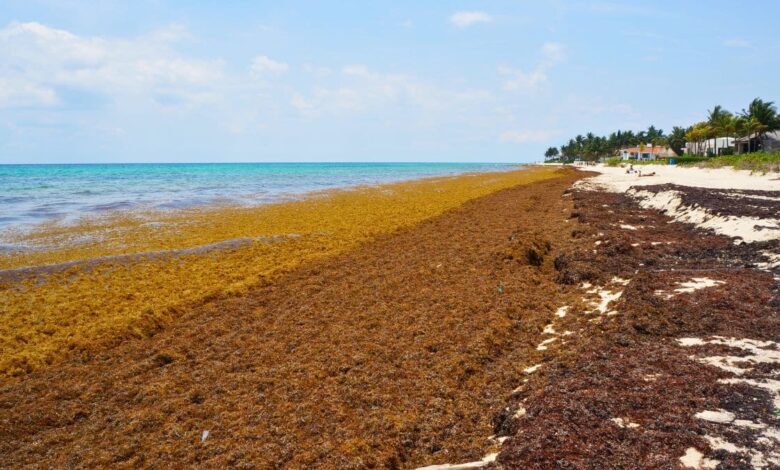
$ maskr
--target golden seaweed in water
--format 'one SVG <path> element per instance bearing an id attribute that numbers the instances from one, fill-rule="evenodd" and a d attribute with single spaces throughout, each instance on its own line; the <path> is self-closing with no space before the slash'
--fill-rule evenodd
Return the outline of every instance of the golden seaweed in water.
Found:
<path id="1" fill-rule="evenodd" d="M 535 168 L 529 170 L 435 178 L 370 187 L 325 192 L 297 201 L 254 207 L 220 207 L 169 212 L 117 213 L 106 217 L 86 219 L 72 225 L 45 224 L 31 232 L 7 236 L 7 242 L 34 246 L 36 250 L 0 255 L 0 270 L 38 266 L 17 277 L 0 278 L 0 374 L 18 375 L 53 362 L 74 350 L 86 352 L 127 335 L 145 336 L 171 322 L 190 307 L 221 294 L 242 294 L 250 287 L 308 261 L 337 254 L 375 236 L 408 227 L 478 197 L 513 186 L 556 177 L 555 168 Z M 68 269 L 52 269 L 45 266 L 78 262 Z"/>

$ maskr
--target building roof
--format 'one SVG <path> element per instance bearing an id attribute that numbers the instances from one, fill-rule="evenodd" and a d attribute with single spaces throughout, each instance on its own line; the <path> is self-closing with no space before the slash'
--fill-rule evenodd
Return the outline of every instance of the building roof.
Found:
<path id="1" fill-rule="evenodd" d="M 766 133 L 764 138 L 767 139 L 776 140 L 780 140 L 780 131 L 772 131 Z M 745 143 L 749 140 L 748 138 L 749 137 L 741 137 L 737 139 L 736 138 L 736 142 Z M 755 136 L 751 136 L 750 140 L 755 139 Z"/>

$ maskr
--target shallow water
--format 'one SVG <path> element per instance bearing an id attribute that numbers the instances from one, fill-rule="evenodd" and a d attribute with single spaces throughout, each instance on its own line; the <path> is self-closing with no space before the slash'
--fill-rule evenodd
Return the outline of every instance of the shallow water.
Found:
<path id="1" fill-rule="evenodd" d="M 72 220 L 86 214 L 138 208 L 173 209 L 220 203 L 257 204 L 271 202 L 312 191 L 397 181 L 424 177 L 471 172 L 493 171 L 512 168 L 511 164 L 475 163 L 216 163 L 212 164 L 150 164 L 0 165 L 0 229 L 53 220 Z"/>

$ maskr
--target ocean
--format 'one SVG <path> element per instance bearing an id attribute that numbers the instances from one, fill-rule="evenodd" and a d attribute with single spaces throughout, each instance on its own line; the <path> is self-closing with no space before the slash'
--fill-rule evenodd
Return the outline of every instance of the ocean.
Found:
<path id="1" fill-rule="evenodd" d="M 85 215 L 93 215 L 116 210 L 185 208 L 219 203 L 253 205 L 279 201 L 314 191 L 463 173 L 507 170 L 517 165 L 489 163 L 213 163 L 209 164 L 78 164 L 0 165 L 0 229 L 27 225 L 51 220 L 70 221 Z"/>

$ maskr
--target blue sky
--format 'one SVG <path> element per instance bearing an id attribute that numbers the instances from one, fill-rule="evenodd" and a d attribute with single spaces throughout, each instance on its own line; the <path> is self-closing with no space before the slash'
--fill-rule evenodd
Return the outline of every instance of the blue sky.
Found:
<path id="1" fill-rule="evenodd" d="M 716 103 L 737 112 L 756 96 L 780 102 L 780 34 L 776 26 L 780 2 L 616 1 L 354 1 L 137 1 L 0 0 L 0 163 L 89 162 L 282 161 L 538 161 L 547 146 L 558 145 L 577 133 L 607 133 L 618 128 L 638 130 L 653 124 L 666 130 L 700 120 Z"/>

